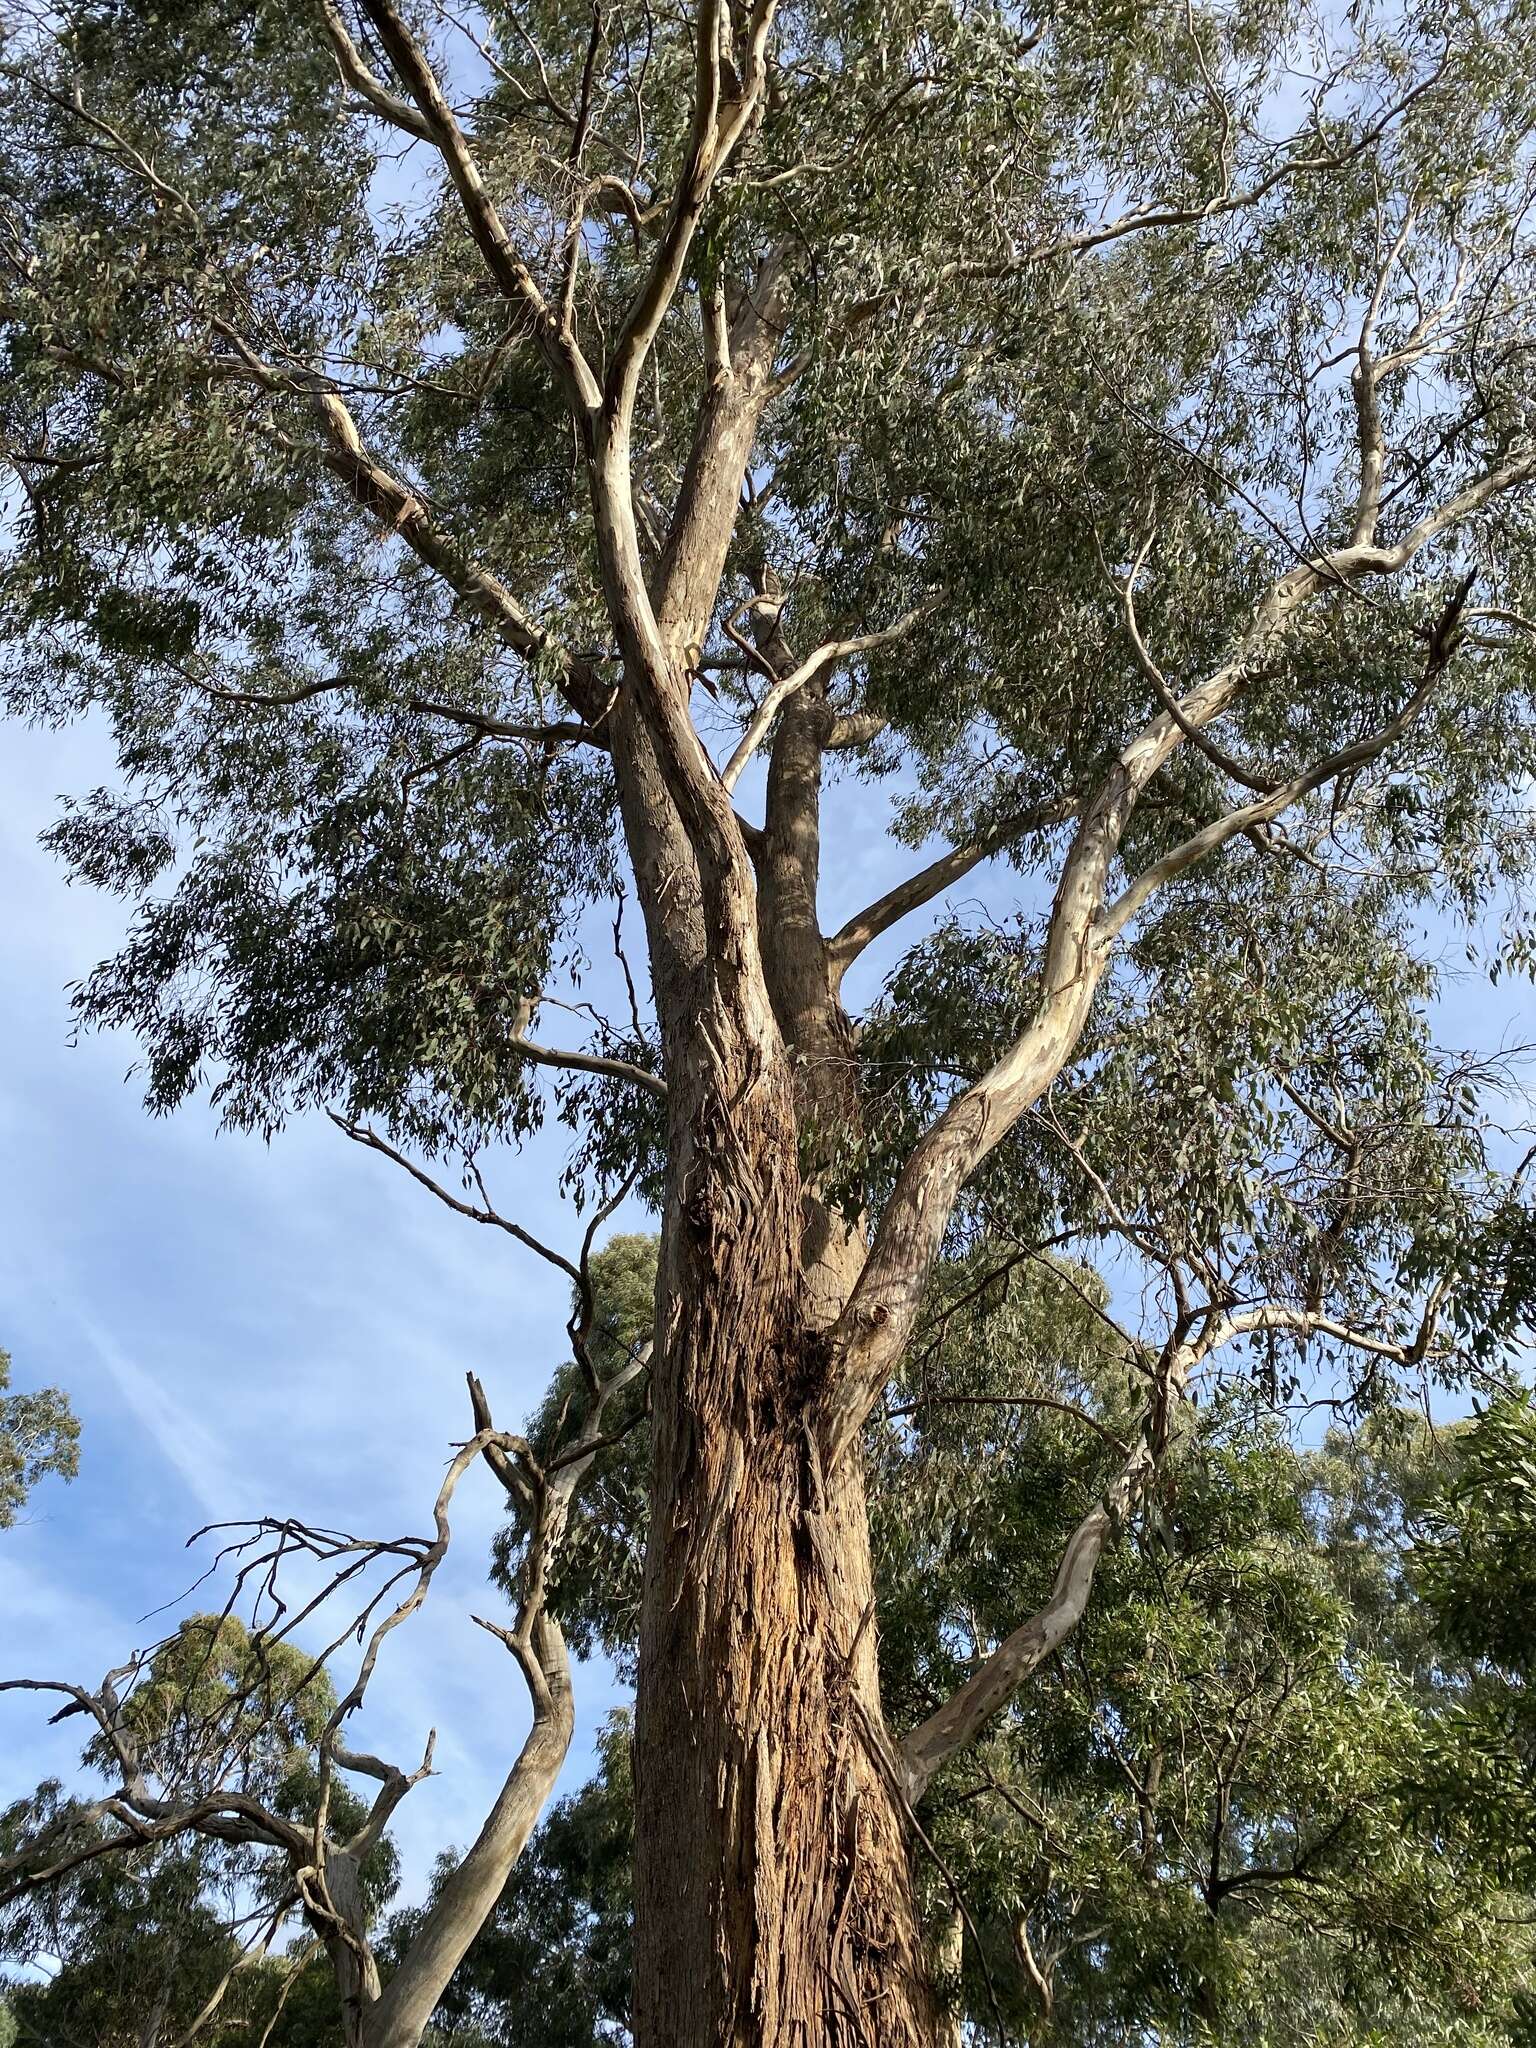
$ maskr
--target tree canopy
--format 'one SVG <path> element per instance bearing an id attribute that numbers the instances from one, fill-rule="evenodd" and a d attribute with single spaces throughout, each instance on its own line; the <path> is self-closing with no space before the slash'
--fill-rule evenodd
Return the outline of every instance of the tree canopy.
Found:
<path id="1" fill-rule="evenodd" d="M 1525 1405 L 1433 1432 L 1412 1412 L 1388 1407 L 1306 1450 L 1237 1386 L 1210 1405 L 1162 1469 L 1155 1502 L 1102 1566 L 1094 1602 L 1065 1653 L 938 1785 L 925 1808 L 927 1905 L 937 1928 L 963 1920 L 972 1937 L 950 1994 L 977 2033 L 1075 2048 L 1105 2041 L 1507 2044 L 1532 2010 L 1530 1759 L 1527 1694 L 1530 1635 L 1519 1589 L 1536 1516 Z M 917 1720 L 1008 1625 L 1022 1586 L 1045 1598 L 1064 1495 L 1091 1501 L 1111 1453 L 1063 1417 L 1074 1391 L 1102 1423 L 1118 1406 L 1111 1353 L 1078 1303 L 1077 1373 L 1064 1361 L 1062 1284 L 1049 1278 L 949 1325 L 916 1405 L 904 1403 L 874 1432 L 872 1509 L 885 1691 L 902 1720 Z M 594 1779 L 550 1810 L 439 2011 L 450 2040 L 591 2048 L 628 2039 L 632 1829 L 631 1726 L 621 1717 L 603 1735 Z M 637 1551 L 636 1435 L 595 1475 L 566 1626 L 632 1661 L 636 1610 L 606 1605 L 622 1554 Z M 1490 1608 L 1508 1621 L 1501 1654 L 1490 1655 Z M 534 1974 L 544 1990 L 536 2005 L 521 1994 Z"/>

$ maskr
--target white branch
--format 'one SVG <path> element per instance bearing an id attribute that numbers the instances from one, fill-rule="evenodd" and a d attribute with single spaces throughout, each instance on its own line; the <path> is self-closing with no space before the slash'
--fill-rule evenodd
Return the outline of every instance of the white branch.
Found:
<path id="1" fill-rule="evenodd" d="M 1126 745 L 1083 814 L 1059 880 L 1047 929 L 1038 1003 L 1028 1026 L 985 1074 L 951 1102 L 918 1141 L 898 1176 L 862 1272 L 832 1333 L 834 1370 L 823 1418 L 829 1467 L 848 1449 L 913 1328 L 934 1259 L 963 1186 L 1056 1077 L 1080 1037 L 1119 929 L 1161 881 L 1348 766 L 1351 756 L 1368 759 L 1417 716 L 1441 666 L 1434 647 L 1423 687 L 1385 731 L 1308 771 L 1271 797 L 1221 820 L 1133 884 L 1104 918 L 1105 889 L 1123 836 L 1143 789 L 1183 742 L 1186 726 L 1202 728 L 1232 704 L 1298 612 L 1323 590 L 1343 589 L 1402 568 L 1432 539 L 1536 476 L 1536 452 L 1526 447 L 1425 515 L 1391 547 L 1352 544 L 1306 561 L 1276 581 L 1256 609 L 1252 625 L 1229 660 L 1171 711 L 1161 713 Z M 1440 633 L 1448 641 L 1465 584 Z"/>
<path id="2" fill-rule="evenodd" d="M 1141 1502 L 1166 1450 L 1172 1420 L 1193 1371 L 1210 1348 L 1209 1344 L 1185 1342 L 1165 1352 L 1159 1383 L 1145 1416 L 1141 1436 L 1105 1492 L 1068 1538 L 1049 1597 L 1041 1609 L 1008 1635 L 955 1694 L 902 1740 L 900 1752 L 909 1800 L 915 1805 L 943 1762 L 971 1743 L 1022 1682 L 1076 1627 L 1086 1609 L 1098 1564 L 1105 1548 Z"/>
<path id="3" fill-rule="evenodd" d="M 414 107 L 391 92 L 365 62 L 332 0 L 321 0 L 321 10 L 327 35 L 332 45 L 343 82 L 378 116 L 415 138 L 430 141 L 434 138 L 428 123 Z"/>
<path id="4" fill-rule="evenodd" d="M 779 710 L 787 700 L 836 664 L 902 638 L 930 609 L 921 606 L 907 613 L 889 627 L 869 634 L 826 643 L 811 654 L 788 676 L 774 680 L 746 731 L 720 775 L 726 791 L 733 791 L 746 765 L 763 740 Z"/>
<path id="5" fill-rule="evenodd" d="M 423 129 L 441 155 L 457 194 L 471 235 L 495 281 L 508 298 L 529 313 L 535 335 L 577 417 L 592 414 L 601 402 L 601 389 L 578 344 L 548 303 L 506 230 L 461 127 L 424 51 L 390 0 L 361 0 L 362 6 L 420 114 Z"/>
<path id="6" fill-rule="evenodd" d="M 715 183 L 757 117 L 767 78 L 767 46 L 776 10 L 776 0 L 753 0 L 746 28 L 743 73 L 738 77 L 726 63 L 722 47 L 730 33 L 730 11 L 724 0 L 700 0 L 695 27 L 696 47 L 695 105 L 687 158 L 652 263 L 619 332 L 605 379 L 604 402 L 615 419 L 627 423 L 646 356 L 682 278 L 688 251 Z"/>
<path id="7" fill-rule="evenodd" d="M 1085 1614 L 1101 1555 L 1145 1497 L 1165 1455 L 1192 1376 L 1213 1353 L 1244 1336 L 1273 1329 L 1322 1336 L 1373 1355 L 1408 1364 L 1422 1357 L 1433 1333 L 1433 1306 L 1416 1340 L 1406 1344 L 1379 1337 L 1318 1313 L 1272 1303 L 1210 1319 L 1199 1336 L 1166 1350 L 1153 1397 L 1144 1416 L 1141 1436 L 1100 1499 L 1069 1536 L 1047 1602 L 998 1646 L 949 1700 L 908 1734 L 900 1746 L 908 1797 L 915 1804 L 943 1763 L 971 1743 L 1023 1682 L 1077 1626 Z"/>

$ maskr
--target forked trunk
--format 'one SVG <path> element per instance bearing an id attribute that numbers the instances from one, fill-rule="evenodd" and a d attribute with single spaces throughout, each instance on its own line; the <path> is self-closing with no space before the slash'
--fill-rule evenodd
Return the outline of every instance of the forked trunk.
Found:
<path id="1" fill-rule="evenodd" d="M 635 2037 L 639 2048 L 821 2048 L 823 2043 L 932 2048 L 936 2032 L 902 1820 L 881 1767 L 869 1545 L 862 1477 L 852 1459 L 824 1478 L 809 1424 L 822 1374 L 822 1341 L 804 1311 L 794 1107 L 788 1082 L 770 1075 L 739 1098 L 711 1136 L 700 1116 L 665 1221 L 656 1394 L 653 1496 L 638 1683 Z"/>

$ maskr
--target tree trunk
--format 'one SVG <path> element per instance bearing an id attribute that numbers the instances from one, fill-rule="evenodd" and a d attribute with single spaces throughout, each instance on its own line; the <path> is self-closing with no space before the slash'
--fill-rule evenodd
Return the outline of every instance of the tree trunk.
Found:
<path id="1" fill-rule="evenodd" d="M 638 1682 L 635 2038 L 639 2048 L 818 2048 L 821 2043 L 933 2048 L 935 2029 L 903 1822 L 881 1767 L 870 1560 L 862 1476 L 853 1457 L 825 1480 L 812 1435 L 824 1345 L 806 1305 L 794 1091 L 784 1061 L 765 1074 L 718 1069 L 674 1141 L 672 1190 L 664 1228 L 655 1396 L 653 1493 Z"/>
<path id="2" fill-rule="evenodd" d="M 380 1981 L 375 1961 L 366 1937 L 366 1918 L 357 1862 L 345 1852 L 327 1854 L 324 1877 L 326 1893 L 337 1920 L 310 1917 L 312 1927 L 322 1938 L 331 1960 L 341 1998 L 344 2048 L 366 2048 L 368 2014 L 380 1994 Z"/>
<path id="3" fill-rule="evenodd" d="M 668 1086 L 668 1160 L 653 1359 L 651 1506 L 637 1678 L 634 2041 L 642 2048 L 933 2048 L 935 2022 L 902 1815 L 893 1793 L 878 1695 L 867 1516 L 857 1450 L 824 1476 L 816 1442 L 826 1388 L 827 1326 L 837 1306 L 823 1272 L 834 1243 L 854 1250 L 847 1229 L 806 1230 L 823 1208 L 802 1187 L 794 1009 L 758 938 L 759 889 L 727 799 L 713 780 L 692 786 L 691 741 L 668 728 L 688 685 L 684 673 L 637 677 L 615 704 L 610 727 L 621 803 L 648 935 Z"/>
<path id="4" fill-rule="evenodd" d="M 574 1728 L 574 1703 L 568 1654 L 558 1623 L 541 1608 L 533 1616 L 528 1643 L 537 1672 L 529 1677 L 534 1719 L 515 1762 L 474 1843 L 435 1892 L 433 1904 L 389 1982 L 381 1990 L 375 1977 L 370 2002 L 363 2009 L 362 2048 L 416 2048 L 457 1966 L 494 1911 L 498 1897 L 551 1796 L 569 1750 Z"/>

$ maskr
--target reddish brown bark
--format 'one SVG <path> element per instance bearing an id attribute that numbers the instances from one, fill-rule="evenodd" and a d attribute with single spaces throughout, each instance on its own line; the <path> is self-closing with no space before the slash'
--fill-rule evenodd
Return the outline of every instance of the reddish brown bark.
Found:
<path id="1" fill-rule="evenodd" d="M 780 1079 L 716 1141 L 699 1132 L 692 1188 L 678 1187 L 669 1218 L 661 1295 L 676 1319 L 657 1367 L 652 1525 L 642 1626 L 637 1716 L 637 1966 L 634 2035 L 643 2048 L 787 2048 L 839 2043 L 931 2044 L 933 2033 L 904 1830 L 877 1752 L 882 1733 L 874 1667 L 870 1563 L 862 1483 L 853 1459 L 826 1485 L 808 1421 L 821 1364 L 821 1342 L 803 1315 L 792 1096 Z"/>

